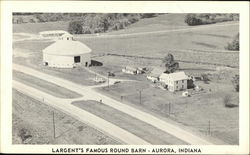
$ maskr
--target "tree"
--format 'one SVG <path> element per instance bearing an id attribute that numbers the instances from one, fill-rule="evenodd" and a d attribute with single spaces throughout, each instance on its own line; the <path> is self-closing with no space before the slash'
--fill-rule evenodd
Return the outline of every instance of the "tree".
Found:
<path id="1" fill-rule="evenodd" d="M 224 48 L 228 50 L 239 51 L 240 46 L 239 43 L 239 32 L 234 38 L 234 40 L 232 42 L 228 43 L 226 47 Z"/>
<path id="2" fill-rule="evenodd" d="M 202 20 L 199 18 L 194 14 L 187 14 L 185 17 L 185 23 L 186 23 L 190 26 L 197 25 L 201 25 L 202 24 Z"/>
<path id="3" fill-rule="evenodd" d="M 210 83 L 207 81 L 210 81 L 208 75 L 204 73 L 200 75 L 202 76 L 201 77 L 204 83 L 206 84 Z"/>
<path id="4" fill-rule="evenodd" d="M 79 21 L 72 21 L 71 23 L 70 21 L 68 28 L 68 32 L 72 34 L 82 34 L 83 29 L 82 26 L 81 22 Z"/>
<path id="5" fill-rule="evenodd" d="M 165 58 L 164 56 L 164 59 L 162 61 L 166 69 L 165 73 L 172 73 L 178 69 L 179 69 L 179 63 L 174 60 L 174 56 L 173 55 L 169 53 Z"/>
<path id="6" fill-rule="evenodd" d="M 239 75 L 237 74 L 233 77 L 232 82 L 236 91 L 239 92 Z"/>

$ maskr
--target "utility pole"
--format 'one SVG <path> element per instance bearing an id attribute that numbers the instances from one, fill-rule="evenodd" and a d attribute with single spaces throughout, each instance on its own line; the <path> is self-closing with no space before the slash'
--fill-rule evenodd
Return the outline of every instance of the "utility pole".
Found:
<path id="1" fill-rule="evenodd" d="M 109 87 L 109 71 L 108 73 L 108 89 Z"/>
<path id="2" fill-rule="evenodd" d="M 209 119 L 208 126 L 208 134 L 211 135 L 211 128 L 210 130 L 211 126 L 210 128 L 211 124 L 210 126 L 210 121 Z"/>
<path id="3" fill-rule="evenodd" d="M 169 109 L 168 107 L 169 112 L 169 116 L 170 116 L 171 110 L 171 103 L 169 101 Z"/>
<path id="4" fill-rule="evenodd" d="M 141 104 L 142 104 L 141 97 L 141 90 L 139 90 L 140 103 Z"/>
<path id="5" fill-rule="evenodd" d="M 55 125 L 54 114 L 54 110 L 53 113 L 53 136 L 55 140 Z"/>

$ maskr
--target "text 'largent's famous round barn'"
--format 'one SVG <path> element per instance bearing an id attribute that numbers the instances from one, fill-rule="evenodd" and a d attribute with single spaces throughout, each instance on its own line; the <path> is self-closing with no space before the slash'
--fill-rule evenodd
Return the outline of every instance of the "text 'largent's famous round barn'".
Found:
<path id="1" fill-rule="evenodd" d="M 44 65 L 52 67 L 63 68 L 72 68 L 78 66 L 90 66 L 91 64 L 90 54 L 91 50 L 89 47 L 82 43 L 74 40 L 72 35 L 68 34 L 66 34 L 62 36 L 56 42 L 47 47 L 43 50 L 43 61 Z"/>

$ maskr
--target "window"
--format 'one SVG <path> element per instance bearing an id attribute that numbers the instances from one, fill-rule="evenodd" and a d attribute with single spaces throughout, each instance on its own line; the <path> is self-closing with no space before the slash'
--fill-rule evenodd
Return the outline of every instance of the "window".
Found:
<path id="1" fill-rule="evenodd" d="M 77 63 L 81 62 L 80 61 L 80 56 L 75 56 L 74 58 L 74 62 Z"/>
<path id="2" fill-rule="evenodd" d="M 178 86 L 176 86 L 176 89 L 178 89 Z"/>
<path id="3" fill-rule="evenodd" d="M 184 80 L 182 80 L 182 83 L 184 83 Z"/>
<path id="4" fill-rule="evenodd" d="M 182 90 L 184 87 L 184 85 L 182 85 Z"/>
<path id="5" fill-rule="evenodd" d="M 178 84 L 178 81 L 176 81 L 176 84 Z"/>

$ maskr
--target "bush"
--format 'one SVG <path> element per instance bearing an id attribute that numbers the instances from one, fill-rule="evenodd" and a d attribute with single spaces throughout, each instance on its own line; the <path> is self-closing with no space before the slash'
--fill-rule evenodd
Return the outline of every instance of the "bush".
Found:
<path id="1" fill-rule="evenodd" d="M 223 100 L 224 104 L 224 106 L 230 108 L 237 107 L 238 105 L 232 103 L 232 99 L 230 95 L 226 95 Z"/>
<path id="2" fill-rule="evenodd" d="M 189 26 L 200 25 L 202 24 L 202 20 L 198 18 L 195 14 L 187 14 L 185 17 L 185 24 L 186 22 Z"/>
<path id="3" fill-rule="evenodd" d="M 211 81 L 210 80 L 207 74 L 201 74 L 201 77 L 204 83 L 208 84 L 209 82 L 207 81 Z"/>
<path id="4" fill-rule="evenodd" d="M 240 47 L 239 42 L 239 32 L 234 38 L 234 40 L 230 43 L 228 43 L 226 47 L 225 48 L 225 49 L 235 51 L 239 51 Z"/>
<path id="5" fill-rule="evenodd" d="M 238 74 L 234 76 L 232 80 L 232 82 L 234 86 L 236 92 L 239 92 L 239 75 Z"/>
<path id="6" fill-rule="evenodd" d="M 68 32 L 72 34 L 82 34 L 83 30 L 82 25 L 80 21 L 72 21 L 71 23 L 70 21 L 68 28 Z"/>

